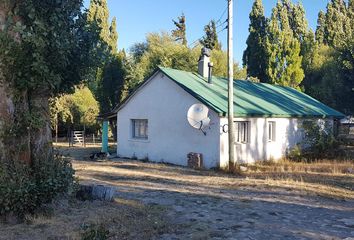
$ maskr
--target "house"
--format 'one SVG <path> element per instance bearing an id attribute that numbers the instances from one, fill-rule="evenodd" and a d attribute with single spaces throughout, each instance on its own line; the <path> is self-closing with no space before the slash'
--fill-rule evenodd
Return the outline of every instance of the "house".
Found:
<path id="1" fill-rule="evenodd" d="M 211 76 L 212 66 L 209 62 L 209 55 L 204 53 L 199 60 L 198 73 L 187 72 L 174 69 L 160 67 L 147 79 L 120 105 L 114 111 L 117 115 L 117 134 L 118 138 L 117 149 L 117 155 L 121 157 L 144 159 L 181 165 L 187 165 L 187 154 L 191 152 L 202 154 L 204 167 L 209 168 L 227 166 L 228 162 L 227 95 L 227 79 Z M 313 98 L 292 88 L 242 80 L 234 80 L 234 116 L 236 141 L 234 145 L 236 149 L 235 161 L 242 163 L 252 163 L 260 160 L 281 159 L 297 143 L 302 139 L 301 123 L 305 120 L 311 119 L 328 121 L 332 124 L 334 120 L 344 117 L 341 113 L 325 105 Z M 210 124 L 202 131 L 192 127 L 187 120 L 187 111 L 196 103 L 203 104 L 209 111 Z"/>

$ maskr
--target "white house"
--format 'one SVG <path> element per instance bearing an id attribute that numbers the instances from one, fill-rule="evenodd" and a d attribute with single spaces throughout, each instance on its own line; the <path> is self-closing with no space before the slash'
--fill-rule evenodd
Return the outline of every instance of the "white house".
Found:
<path id="1" fill-rule="evenodd" d="M 227 105 L 227 79 L 208 76 L 212 67 L 208 63 L 209 59 L 208 55 L 202 55 L 199 65 L 199 74 L 195 73 L 160 67 L 133 92 L 121 105 L 117 106 L 114 112 L 117 113 L 118 136 L 117 155 L 121 157 L 144 159 L 182 165 L 187 165 L 187 154 L 191 152 L 201 153 L 203 157 L 204 167 L 209 168 L 226 166 L 228 162 Z M 301 140 L 301 122 L 305 119 L 324 119 L 331 122 L 335 119 L 342 118 L 342 114 L 303 93 L 291 88 L 241 80 L 234 80 L 234 116 L 236 140 L 234 146 L 236 150 L 236 162 L 249 163 L 261 160 L 279 159 L 285 156 L 286 152 Z M 199 102 L 209 109 L 210 126 L 203 132 L 192 127 L 187 120 L 187 113 L 191 106 Z"/>

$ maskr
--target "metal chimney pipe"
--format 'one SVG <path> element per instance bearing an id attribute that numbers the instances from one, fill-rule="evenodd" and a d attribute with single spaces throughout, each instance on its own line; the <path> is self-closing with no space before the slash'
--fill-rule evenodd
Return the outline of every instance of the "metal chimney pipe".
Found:
<path id="1" fill-rule="evenodd" d="M 208 64 L 208 70 L 209 68 L 208 75 L 208 83 L 211 84 L 212 84 L 212 74 L 213 64 L 214 63 L 210 62 Z"/>

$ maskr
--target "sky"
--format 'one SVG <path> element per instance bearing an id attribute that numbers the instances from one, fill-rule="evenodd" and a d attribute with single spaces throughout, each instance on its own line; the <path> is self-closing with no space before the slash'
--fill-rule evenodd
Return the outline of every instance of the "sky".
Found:
<path id="1" fill-rule="evenodd" d="M 170 32 L 175 28 L 172 19 L 176 19 L 182 12 L 186 15 L 187 36 L 188 44 L 192 43 L 204 35 L 203 27 L 212 19 L 219 20 L 221 23 L 227 19 L 227 0 L 107 0 L 111 19 L 114 15 L 117 19 L 117 30 L 119 35 L 118 44 L 118 48 L 127 50 L 135 43 L 144 41 L 147 33 L 165 31 Z M 253 0 L 234 0 L 234 25 L 233 29 L 234 37 L 234 60 L 242 64 L 242 56 L 246 46 L 246 41 L 248 36 L 249 18 L 249 14 L 252 8 Z M 309 22 L 309 26 L 314 30 L 316 29 L 317 17 L 319 11 L 324 10 L 329 0 L 302 0 L 306 12 L 306 16 Z M 270 16 L 271 10 L 275 5 L 278 0 L 263 0 L 266 16 Z M 224 49 L 227 45 L 227 31 L 225 30 L 219 33 L 219 39 L 222 43 Z M 88 8 L 90 0 L 84 0 L 84 6 Z M 222 31 L 222 25 L 217 29 Z M 294 3 L 299 1 L 293 0 Z"/>

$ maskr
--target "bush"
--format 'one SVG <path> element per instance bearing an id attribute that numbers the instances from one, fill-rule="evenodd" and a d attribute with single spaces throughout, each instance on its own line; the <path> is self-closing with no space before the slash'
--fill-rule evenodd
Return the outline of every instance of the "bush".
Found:
<path id="1" fill-rule="evenodd" d="M 69 161 L 60 157 L 55 157 L 53 160 L 44 162 L 35 162 L 31 167 L 17 162 L 7 162 L 2 164 L 0 168 L 0 215 L 5 216 L 8 214 L 13 214 L 20 218 L 24 217 L 25 214 L 33 212 L 44 203 L 48 203 L 59 194 L 66 193 L 71 194 L 74 190 L 75 184 L 74 175 L 74 171 Z"/>
<path id="2" fill-rule="evenodd" d="M 82 240 L 105 240 L 109 238 L 109 230 L 102 224 L 94 225 L 96 224 L 92 224 L 85 227 L 85 233 L 84 231 L 81 237 Z"/>
<path id="3" fill-rule="evenodd" d="M 339 151 L 339 142 L 335 138 L 333 132 L 333 128 L 328 122 L 319 120 L 320 121 L 304 121 L 302 125 L 304 132 L 304 137 L 303 141 L 292 149 L 289 154 L 289 158 L 292 160 L 299 161 L 303 160 L 310 161 L 321 159 L 330 159 L 338 157 Z"/>

